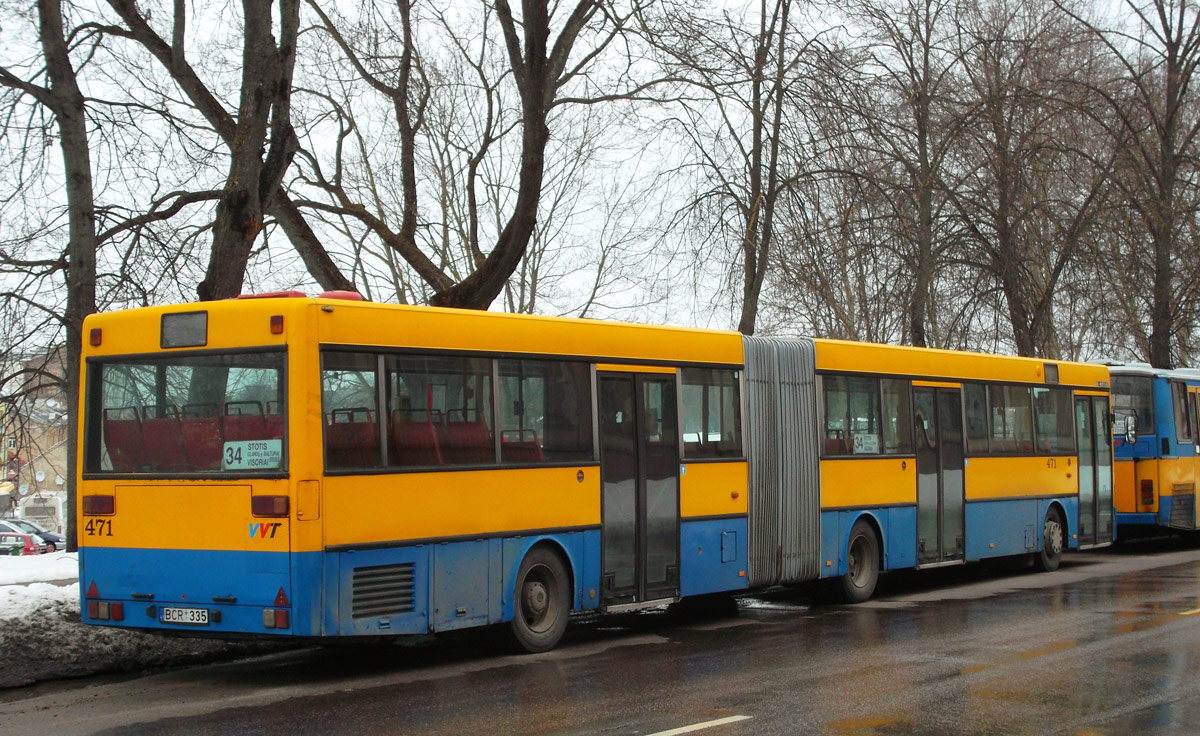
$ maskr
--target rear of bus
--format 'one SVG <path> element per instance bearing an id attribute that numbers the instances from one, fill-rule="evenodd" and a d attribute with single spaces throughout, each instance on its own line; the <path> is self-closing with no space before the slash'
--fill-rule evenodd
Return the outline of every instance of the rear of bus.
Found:
<path id="1" fill-rule="evenodd" d="M 80 413 L 80 468 L 77 503 L 80 576 L 84 623 L 224 636 L 241 634 L 312 635 L 319 626 L 318 586 L 303 581 L 319 579 L 319 556 L 301 554 L 306 538 L 318 538 L 317 518 L 316 500 L 307 495 L 305 452 L 289 443 L 289 426 L 302 426 L 305 416 L 288 408 L 306 404 L 290 387 L 306 385 L 305 361 L 295 358 L 305 347 L 307 299 L 266 298 L 142 309 L 90 316 L 85 320 Z"/>
<path id="2" fill-rule="evenodd" d="M 1114 416 L 1115 491 L 1114 502 L 1119 536 L 1127 536 L 1132 532 L 1166 528 L 1192 530 L 1197 528 L 1195 501 L 1197 479 L 1200 475 L 1200 434 L 1197 430 L 1200 395 L 1200 375 L 1193 371 L 1155 369 L 1145 365 L 1110 365 Z"/>

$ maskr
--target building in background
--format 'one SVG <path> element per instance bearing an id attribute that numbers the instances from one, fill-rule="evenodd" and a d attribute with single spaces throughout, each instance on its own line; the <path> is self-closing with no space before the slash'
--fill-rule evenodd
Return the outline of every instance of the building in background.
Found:
<path id="1" fill-rule="evenodd" d="M 69 415 L 66 394 L 61 378 L 64 374 L 63 351 L 55 351 L 21 361 L 14 377 L 4 387 L 5 400 L 0 411 L 5 446 L 3 471 L 4 485 L 0 487 L 0 501 L 0 514 L 25 516 L 25 512 L 34 513 L 30 518 L 51 530 L 61 532 L 67 526 L 64 513 L 67 490 L 67 431 Z"/>

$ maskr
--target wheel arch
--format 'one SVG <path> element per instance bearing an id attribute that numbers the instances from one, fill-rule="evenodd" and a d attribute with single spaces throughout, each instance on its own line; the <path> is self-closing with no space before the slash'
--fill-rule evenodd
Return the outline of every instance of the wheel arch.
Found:
<path id="1" fill-rule="evenodd" d="M 856 513 L 848 515 L 841 541 L 841 549 L 839 555 L 839 574 L 845 574 L 847 565 L 847 558 L 851 532 L 856 524 L 861 520 L 865 521 L 873 530 L 878 541 L 878 562 L 880 571 L 886 570 L 887 547 L 883 524 L 872 510 L 861 510 Z"/>
<path id="2" fill-rule="evenodd" d="M 1063 525 L 1063 531 L 1064 535 L 1063 546 L 1064 550 L 1071 547 L 1071 541 L 1076 538 L 1077 530 L 1072 526 L 1071 518 L 1060 499 L 1050 499 L 1043 512 L 1041 521 L 1044 525 L 1052 512 L 1056 512 Z M 1043 550 L 1045 542 L 1044 534 L 1037 535 L 1037 551 Z"/>
<path id="3" fill-rule="evenodd" d="M 501 621 L 511 621 L 515 614 L 514 597 L 518 574 L 522 563 L 531 552 L 538 548 L 544 548 L 556 555 L 562 561 L 568 577 L 567 586 L 572 592 L 571 611 L 578 610 L 581 592 L 576 583 L 579 577 L 577 556 L 582 554 L 581 550 L 571 551 L 573 546 L 554 536 L 546 535 L 523 539 L 522 544 L 510 546 L 505 553 L 505 574 L 502 585 L 503 603 Z"/>

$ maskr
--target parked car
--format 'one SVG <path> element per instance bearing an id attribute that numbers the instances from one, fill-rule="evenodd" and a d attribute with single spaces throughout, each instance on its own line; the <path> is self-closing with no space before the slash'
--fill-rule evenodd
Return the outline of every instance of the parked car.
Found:
<path id="1" fill-rule="evenodd" d="M 39 538 L 33 535 L 0 530 L 0 555 L 30 555 L 39 554 L 45 550 Z"/>
<path id="2" fill-rule="evenodd" d="M 34 535 L 41 538 L 45 544 L 47 553 L 59 550 L 64 550 L 66 546 L 64 538 L 59 534 L 47 530 L 35 522 L 23 519 L 10 518 L 2 520 L 9 525 L 17 527 L 16 531 Z"/>
<path id="3" fill-rule="evenodd" d="M 41 554 L 47 552 L 50 548 L 50 544 L 38 534 L 26 530 L 16 523 L 24 521 L 10 518 L 8 519 L 0 519 L 0 534 L 12 534 L 31 537 L 34 541 L 36 550 L 25 554 Z"/>

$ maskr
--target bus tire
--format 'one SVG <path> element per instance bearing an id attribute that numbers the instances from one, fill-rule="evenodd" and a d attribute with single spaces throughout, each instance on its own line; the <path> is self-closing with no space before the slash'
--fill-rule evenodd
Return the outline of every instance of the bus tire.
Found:
<path id="1" fill-rule="evenodd" d="M 1065 529 L 1060 512 L 1055 508 L 1051 508 L 1047 513 L 1044 523 L 1042 549 L 1034 555 L 1036 569 L 1045 572 L 1052 572 L 1059 567 L 1065 546 Z"/>
<path id="2" fill-rule="evenodd" d="M 847 570 L 840 580 L 843 597 L 850 603 L 858 603 L 868 600 L 872 595 L 878 580 L 880 569 L 879 539 L 873 527 L 866 519 L 860 519 L 852 526 L 847 545 Z"/>
<path id="3" fill-rule="evenodd" d="M 510 634 L 514 644 L 521 651 L 532 653 L 548 651 L 558 644 L 567 628 L 571 597 L 569 589 L 567 570 L 559 555 L 548 548 L 539 546 L 529 551 L 519 568 L 513 593 L 514 615 L 510 625 Z"/>

